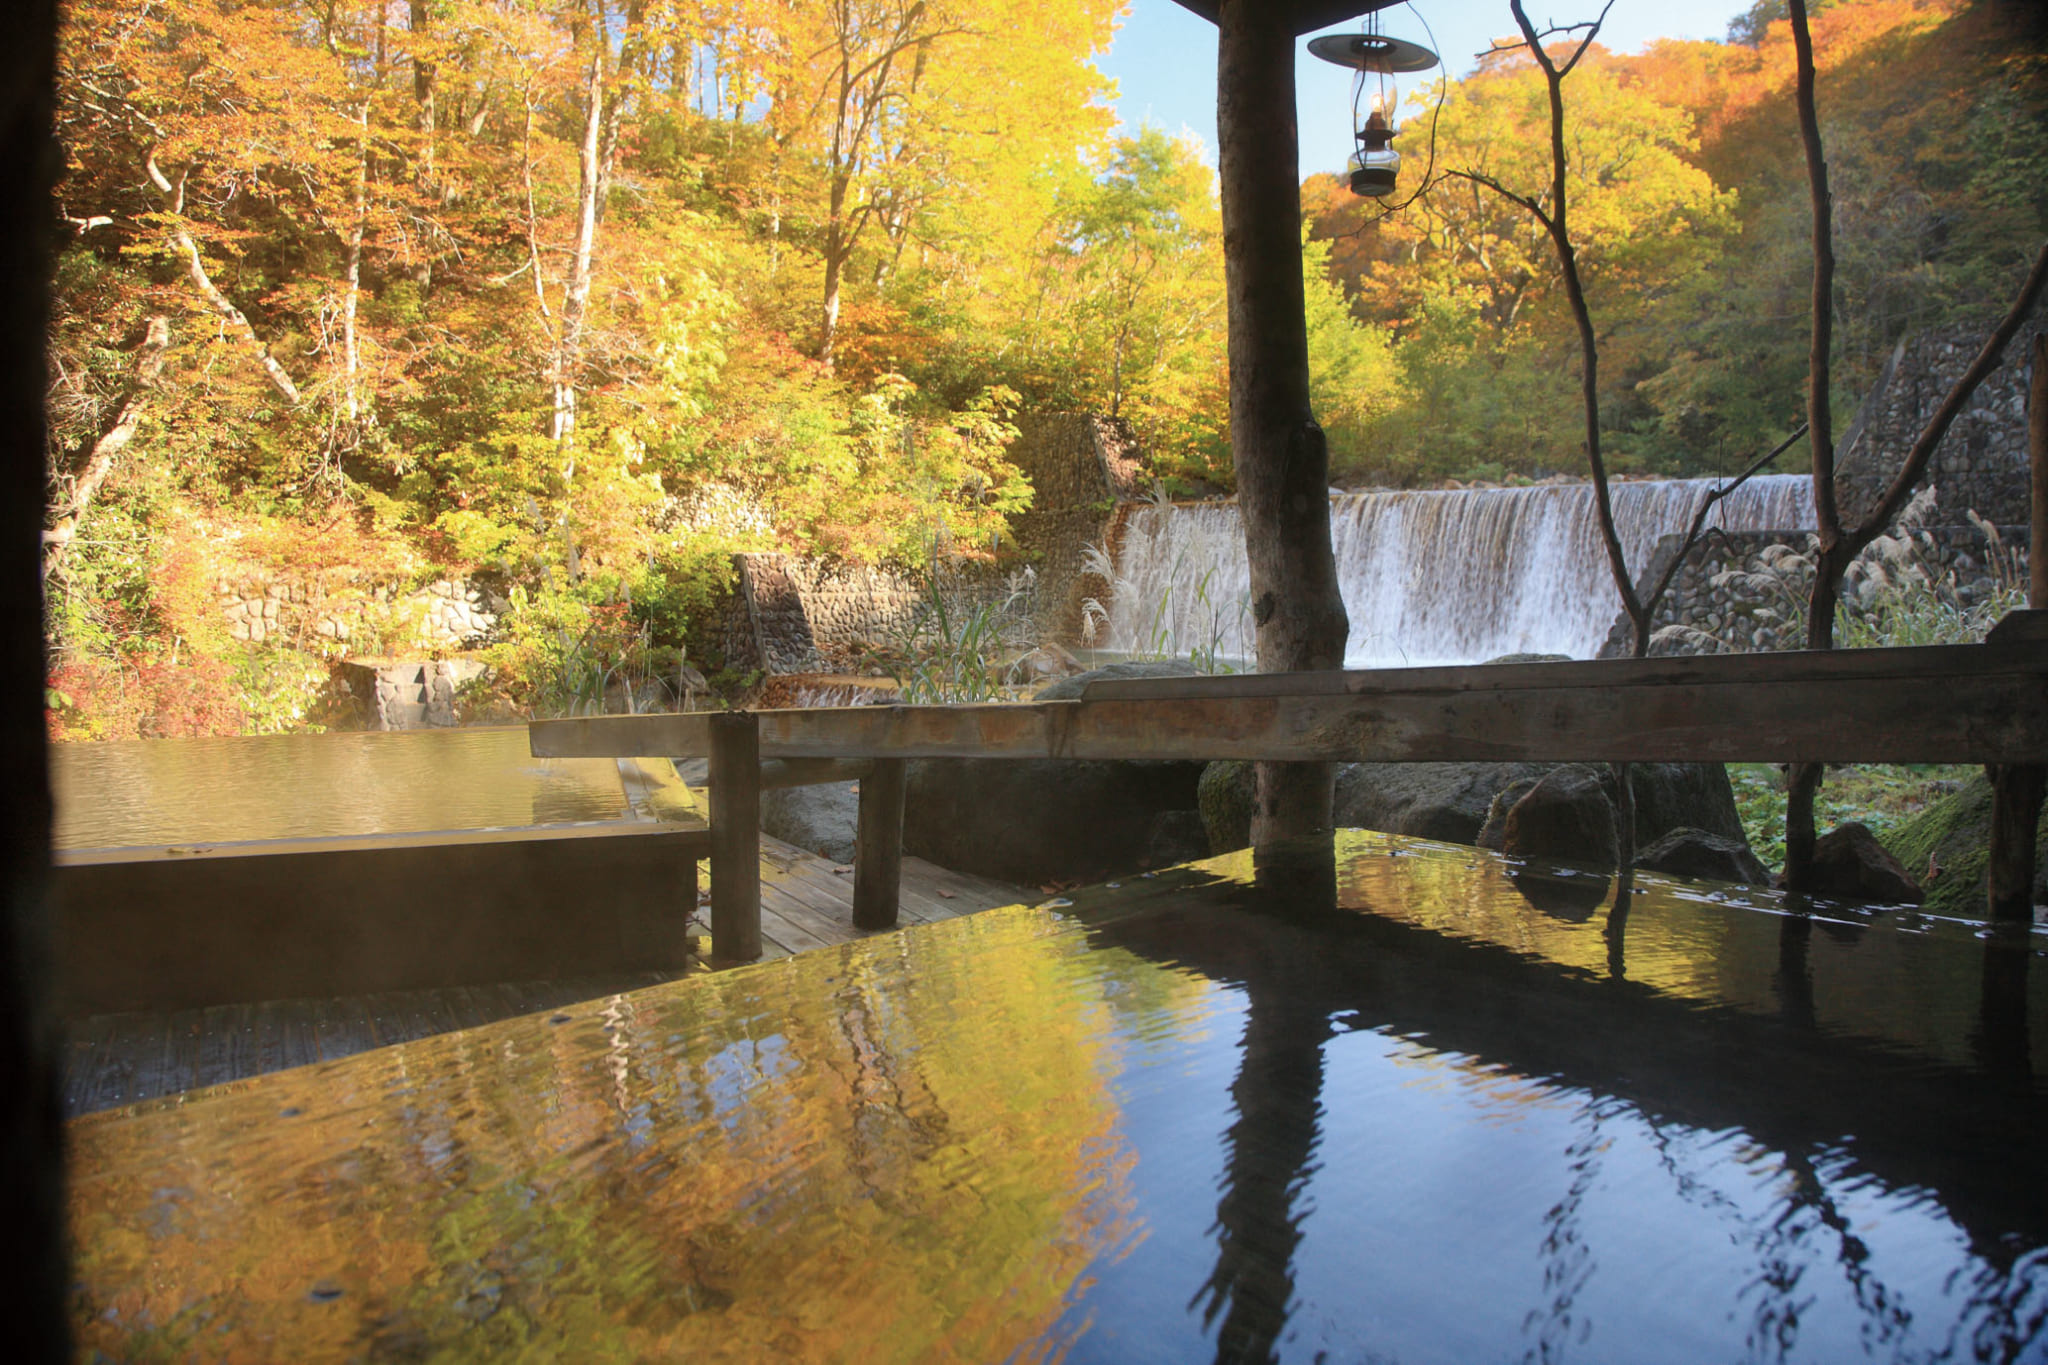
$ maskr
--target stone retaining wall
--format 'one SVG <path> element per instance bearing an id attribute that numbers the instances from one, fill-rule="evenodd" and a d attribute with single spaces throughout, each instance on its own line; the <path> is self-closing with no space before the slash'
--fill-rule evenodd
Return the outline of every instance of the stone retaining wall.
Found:
<path id="1" fill-rule="evenodd" d="M 1930 464 L 1926 480 L 1937 487 L 1942 519 L 1960 523 L 1967 508 L 1997 524 L 2024 524 L 2030 514 L 2025 399 L 2033 338 L 2048 326 L 2038 313 L 2006 349 L 2004 364 L 1986 378 L 1950 429 Z M 1981 349 L 1995 318 L 1912 335 L 1898 352 L 1888 380 L 1875 385 L 1856 421 L 1864 424 L 1862 434 L 1840 460 L 1836 483 L 1846 525 L 1862 520 L 1902 464 L 1925 423 Z"/>
<path id="2" fill-rule="evenodd" d="M 890 566 L 835 564 L 784 554 L 735 554 L 736 586 L 722 625 L 722 645 L 727 668 L 773 675 L 850 672 L 913 626 L 930 596 L 924 577 Z M 1009 591 L 1004 576 L 989 567 L 970 565 L 947 571 L 945 585 L 949 601 L 966 607 L 999 599 Z"/>
<path id="3" fill-rule="evenodd" d="M 1086 567 L 1088 545 L 1111 549 L 1119 505 L 1142 496 L 1140 446 L 1128 421 L 1087 414 L 1052 414 L 1020 419 L 1019 436 L 1008 457 L 1033 480 L 1033 509 L 1011 519 L 1017 543 L 1034 561 L 1040 633 L 1071 645 L 1081 638 L 1082 601 L 1091 596 L 1107 601 L 1109 585 Z"/>
<path id="4" fill-rule="evenodd" d="M 362 714 L 365 730 L 388 731 L 451 727 L 459 724 L 455 694 L 463 684 L 484 674 L 486 665 L 476 659 L 458 658 L 432 661 L 392 661 L 369 659 L 346 659 L 334 666 L 334 680 L 353 697 Z"/>
<path id="5" fill-rule="evenodd" d="M 1767 576 L 1769 552 L 1780 546 L 1808 555 L 1815 543 L 1813 533 L 1801 530 L 1708 533 L 1692 547 L 1653 619 L 1653 631 L 1683 623 L 1699 634 L 1652 645 L 1653 655 L 1776 651 L 1805 648 L 1805 589 L 1789 594 L 1755 592 L 1731 582 L 1716 587 L 1713 579 L 1732 569 Z M 1922 556 L 1930 565 L 1953 574 L 1965 603 L 1979 601 L 1994 589 L 2000 572 L 2025 580 L 2029 536 L 2026 526 L 2005 526 L 1997 529 L 2008 560 L 2001 570 L 1985 537 L 1974 525 L 1916 529 Z M 1638 580 L 1651 587 L 1661 577 L 1683 538 L 1675 533 L 1662 537 Z M 1631 652 L 1632 632 L 1626 612 L 1619 612 L 1598 657 L 1625 657 Z M 1861 616 L 1866 605 L 1852 585 L 1844 594 L 1841 609 L 1845 616 Z"/>
<path id="6" fill-rule="evenodd" d="M 509 604 L 493 590 L 479 583 L 442 580 L 412 591 L 361 582 L 347 571 L 300 581 L 275 581 L 260 575 L 221 580 L 215 585 L 219 609 L 233 639 L 258 643 L 271 640 L 302 645 L 363 643 L 365 636 L 381 636 L 384 647 L 422 646 L 431 650 L 473 648 L 489 642 Z"/>
<path id="7" fill-rule="evenodd" d="M 726 667 L 777 675 L 851 670 L 913 625 L 930 595 L 922 575 L 887 566 L 837 565 L 787 554 L 735 554 L 736 586 L 720 629 Z M 1025 415 L 1007 457 L 1033 480 L 1033 509 L 1011 518 L 1015 541 L 1030 563 L 1029 593 L 1039 635 L 1069 641 L 1078 638 L 1083 598 L 1106 595 L 1108 587 L 1086 569 L 1086 547 L 1110 542 L 1123 507 L 1136 495 L 1141 463 L 1136 437 L 1123 420 L 1083 414 Z M 1004 567 L 968 565 L 948 571 L 946 590 L 965 605 L 1004 600 L 1015 590 Z"/>

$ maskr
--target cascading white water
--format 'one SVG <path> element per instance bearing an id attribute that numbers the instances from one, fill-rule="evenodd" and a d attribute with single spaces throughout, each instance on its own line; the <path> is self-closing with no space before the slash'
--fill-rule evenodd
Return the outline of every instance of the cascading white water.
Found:
<path id="1" fill-rule="evenodd" d="M 1534 652 L 1592 657 L 1621 609 L 1601 543 L 1590 484 L 1522 488 L 1372 493 L 1332 498 L 1332 535 L 1341 587 L 1351 625 L 1346 663 L 1358 667 L 1475 662 L 1509 653 Z M 1241 661 L 1252 655 L 1246 555 L 1237 507 L 1229 503 L 1139 507 L 1125 526 L 1103 646 L 1111 651 L 1183 655 L 1202 651 Z M 1718 483 L 1715 479 L 1617 483 L 1613 488 L 1616 520 L 1631 570 L 1639 574 L 1661 535 L 1683 531 Z M 1733 531 L 1813 527 L 1810 481 L 1800 474 L 1754 478 L 1715 507 L 1707 523 Z"/>

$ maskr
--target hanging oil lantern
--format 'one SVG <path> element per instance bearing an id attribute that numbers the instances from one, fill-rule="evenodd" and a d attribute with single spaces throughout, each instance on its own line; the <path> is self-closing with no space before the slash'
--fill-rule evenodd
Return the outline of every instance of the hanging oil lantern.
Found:
<path id="1" fill-rule="evenodd" d="M 1350 188 L 1358 195 L 1377 198 L 1389 195 L 1396 186 L 1400 157 L 1391 144 L 1398 130 L 1395 123 L 1398 98 L 1395 75 L 1432 69 L 1440 63 L 1436 53 L 1417 44 L 1377 33 L 1377 15 L 1367 17 L 1368 30 L 1355 34 L 1326 35 L 1309 41 L 1309 50 L 1314 56 L 1357 72 L 1353 87 L 1353 111 L 1358 147 L 1350 161 Z"/>

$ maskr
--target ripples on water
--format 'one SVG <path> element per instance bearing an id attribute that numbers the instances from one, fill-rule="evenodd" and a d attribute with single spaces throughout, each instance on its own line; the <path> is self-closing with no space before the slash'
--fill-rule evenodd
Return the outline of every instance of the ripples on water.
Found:
<path id="1" fill-rule="evenodd" d="M 112 1357 L 673 1359 L 1502 1361 L 1995 1360 L 2041 1358 L 2048 1299 L 2042 1105 L 2027 1042 L 2048 1017 L 2032 949 L 1979 942 L 1965 926 L 1890 914 L 1787 915 L 1771 896 L 1651 881 L 1622 924 L 1557 894 L 1560 879 L 1483 852 L 1374 835 L 1343 835 L 1335 860 L 1258 885 L 1248 854 L 1073 896 L 1071 907 L 996 911 L 78 1121 L 71 1126 L 81 1345 Z"/>

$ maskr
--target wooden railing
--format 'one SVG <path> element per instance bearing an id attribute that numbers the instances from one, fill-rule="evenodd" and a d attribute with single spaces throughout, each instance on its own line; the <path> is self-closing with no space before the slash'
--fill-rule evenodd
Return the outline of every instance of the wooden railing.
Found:
<path id="1" fill-rule="evenodd" d="M 721 960 L 750 960 L 760 953 L 758 858 L 761 789 L 861 778 L 853 914 L 864 929 L 895 924 L 907 759 L 911 758 L 1340 761 L 1703 761 L 2048 764 L 2048 611 L 2023 611 L 2006 618 L 1983 644 L 1900 649 L 1727 655 L 1210 677 L 1098 680 L 1074 701 L 977 705 L 877 706 L 585 718 L 531 723 L 531 752 L 540 757 L 711 757 L 712 938 Z"/>

